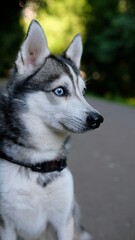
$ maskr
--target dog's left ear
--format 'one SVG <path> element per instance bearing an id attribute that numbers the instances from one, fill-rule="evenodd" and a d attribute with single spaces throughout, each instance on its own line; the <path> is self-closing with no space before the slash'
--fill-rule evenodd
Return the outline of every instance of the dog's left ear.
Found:
<path id="1" fill-rule="evenodd" d="M 74 38 L 70 45 L 69 46 L 65 53 L 67 58 L 69 58 L 74 62 L 78 69 L 80 68 L 80 64 L 83 50 L 82 41 L 81 35 L 79 34 L 77 34 Z"/>
<path id="2" fill-rule="evenodd" d="M 17 71 L 19 75 L 22 75 L 22 77 L 25 77 L 30 75 L 35 71 L 44 63 L 46 57 L 48 57 L 50 53 L 45 35 L 43 30 L 39 23 L 35 20 L 33 20 L 30 25 L 28 31 L 27 35 L 21 47 L 17 57 L 16 62 L 15 61 Z"/>

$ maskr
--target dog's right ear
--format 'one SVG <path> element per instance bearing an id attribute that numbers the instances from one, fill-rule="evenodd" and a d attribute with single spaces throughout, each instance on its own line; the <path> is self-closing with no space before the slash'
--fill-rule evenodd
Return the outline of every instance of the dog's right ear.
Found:
<path id="1" fill-rule="evenodd" d="M 49 51 L 47 42 L 46 37 L 42 28 L 39 23 L 35 20 L 33 20 L 30 25 L 28 31 L 27 35 L 21 47 L 17 57 L 16 62 L 15 61 L 17 73 L 23 77 L 26 76 L 24 77 L 31 75 L 35 70 L 36 72 L 37 68 L 41 66 L 44 62 L 46 57 L 47 57 L 50 55 L 50 51 Z"/>
<path id="2" fill-rule="evenodd" d="M 82 41 L 81 35 L 79 34 L 77 34 L 74 38 L 66 51 L 65 50 L 66 57 L 70 59 L 74 62 L 78 69 L 80 68 L 80 64 L 83 50 Z"/>

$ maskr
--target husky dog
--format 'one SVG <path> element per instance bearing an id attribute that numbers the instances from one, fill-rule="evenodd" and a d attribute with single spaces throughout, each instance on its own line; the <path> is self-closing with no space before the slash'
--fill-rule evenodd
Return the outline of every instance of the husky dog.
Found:
<path id="1" fill-rule="evenodd" d="M 65 240 L 86 240 L 90 239 L 90 235 L 81 227 L 77 218 L 78 214 L 77 204 L 75 203 L 73 181 L 72 175 L 67 166 L 66 159 L 68 147 L 69 137 L 71 133 L 81 133 L 98 128 L 103 121 L 103 117 L 85 101 L 83 94 L 85 89 L 85 83 L 80 74 L 80 63 L 82 52 L 82 43 L 80 35 L 76 35 L 66 51 L 61 56 L 55 56 L 50 53 L 45 35 L 39 23 L 34 19 L 30 25 L 27 35 L 21 47 L 16 59 L 14 68 L 10 79 L 2 93 L 0 100 L 0 240 L 46 240 L 50 239 Z"/>

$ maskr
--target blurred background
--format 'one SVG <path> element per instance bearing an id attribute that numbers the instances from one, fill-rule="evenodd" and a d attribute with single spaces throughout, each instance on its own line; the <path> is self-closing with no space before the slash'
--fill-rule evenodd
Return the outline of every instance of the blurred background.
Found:
<path id="1" fill-rule="evenodd" d="M 119 101 L 125 101 L 135 106 L 135 79 L 134 75 L 135 55 L 135 0 L 78 0 L 35 0 L 31 1 L 27 0 L 13 1 L 7 0 L 2 3 L 0 18 L 0 45 L 1 43 L 0 54 L 1 58 L 0 63 L 0 77 L 7 77 L 14 61 L 19 47 L 27 30 L 29 23 L 33 18 L 38 20 L 43 27 L 46 33 L 51 51 L 54 53 L 59 53 L 67 47 L 75 34 L 81 33 L 83 39 L 84 51 L 82 62 L 82 68 L 88 80 L 88 88 L 92 95 L 93 94 L 111 99 L 115 99 Z"/>
<path id="2" fill-rule="evenodd" d="M 87 99 L 90 104 L 101 112 L 105 119 L 100 128 L 91 133 L 73 136 L 71 151 L 69 157 L 69 165 L 73 173 L 75 186 L 75 191 L 76 197 L 80 205 L 82 214 L 82 223 L 93 234 L 93 240 L 135 240 L 135 138 L 135 44 L 135 0 L 38 0 L 28 1 L 24 0 L 16 1 L 7 0 L 2 1 L 0 19 L 0 84 L 9 77 L 9 73 L 15 59 L 20 46 L 24 38 L 29 25 L 32 19 L 37 19 L 45 30 L 50 48 L 53 53 L 59 54 L 67 47 L 77 33 L 82 35 L 84 49 L 81 68 L 87 81 L 88 94 Z"/>

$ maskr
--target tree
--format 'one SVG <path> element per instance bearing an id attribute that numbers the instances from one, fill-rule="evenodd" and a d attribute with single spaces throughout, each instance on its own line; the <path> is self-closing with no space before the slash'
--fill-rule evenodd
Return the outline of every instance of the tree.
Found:
<path id="1" fill-rule="evenodd" d="M 31 3 L 28 7 L 28 9 L 35 12 L 35 17 L 40 23 L 45 31 L 48 40 L 49 46 L 53 53 L 57 54 L 58 53 L 65 49 L 76 34 L 79 33 L 82 35 L 84 41 L 86 31 L 86 27 L 87 20 L 91 10 L 90 5 L 87 5 L 87 0 L 75 1 L 77 0 L 56 0 L 58 1 L 52 0 L 42 0 L 42 4 L 45 3 L 45 7 L 40 7 L 38 4 L 36 8 L 32 1 Z M 27 25 L 26 30 L 31 20 L 27 21 L 24 16 L 24 21 Z"/>
<path id="2" fill-rule="evenodd" d="M 25 18 L 26 15 L 32 13 L 32 17 L 36 18 L 40 22 L 42 26 L 45 30 L 48 40 L 50 48 L 53 53 L 58 53 L 65 49 L 68 45 L 76 33 L 80 32 L 84 41 L 86 29 L 85 28 L 90 11 L 90 5 L 87 5 L 87 0 L 76 1 L 74 0 L 50 0 L 34 0 L 32 1 L 28 0 L 12 1 L 8 0 L 3 3 L 4 4 L 1 9 L 3 15 L 0 15 L 1 19 L 0 29 L 1 39 L 0 38 L 1 46 L 0 53 L 2 57 L 0 65 L 0 75 L 5 74 L 5 70 L 10 68 L 14 60 L 21 42 L 22 42 L 24 36 L 24 32 L 26 32 L 31 19 Z"/>
<path id="3" fill-rule="evenodd" d="M 1 5 L 0 24 L 0 49 L 0 54 L 1 58 L 0 65 L 0 75 L 7 75 L 8 69 L 11 67 L 15 57 L 17 51 L 19 47 L 19 44 L 23 37 L 23 29 L 19 24 L 19 20 L 21 12 L 21 6 L 20 6 L 18 1 L 16 0 L 12 1 L 8 0 L 9 1 L 2 1 Z"/>
<path id="4" fill-rule="evenodd" d="M 90 87 L 92 91 L 100 95 L 118 95 L 128 97 L 135 96 L 135 89 L 134 70 L 135 60 L 134 56 L 135 48 L 135 20 L 134 16 L 135 8 L 135 4 L 133 0 L 129 2 L 125 0 L 105 0 L 101 1 L 95 0 L 91 0 L 90 3 L 92 8 L 92 12 L 93 22 L 88 23 L 87 28 L 88 29 L 87 34 L 85 45 L 84 63 L 87 65 L 87 72 L 90 68 L 90 77 L 94 80 Z"/>

